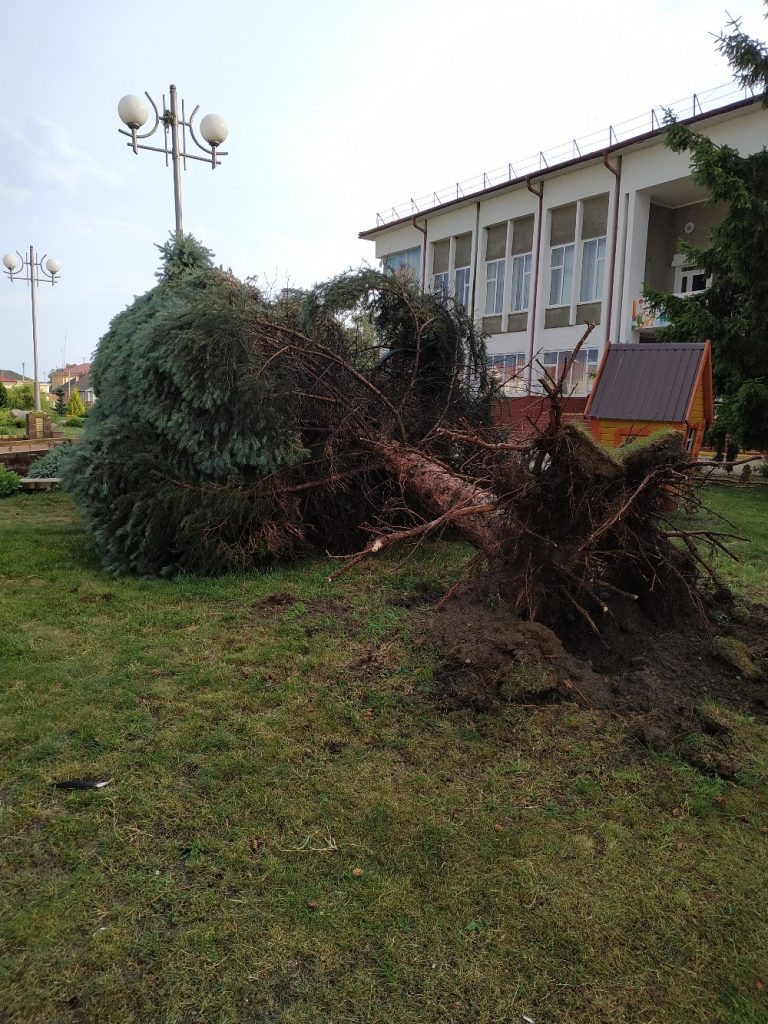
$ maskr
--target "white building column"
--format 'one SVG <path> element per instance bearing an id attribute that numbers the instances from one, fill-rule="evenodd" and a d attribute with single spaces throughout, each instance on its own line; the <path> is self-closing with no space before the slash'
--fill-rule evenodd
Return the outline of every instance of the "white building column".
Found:
<path id="1" fill-rule="evenodd" d="M 612 290 L 612 299 L 610 323 L 606 325 L 607 332 L 606 336 L 613 344 L 620 343 L 625 339 L 628 329 L 629 314 L 625 312 L 623 297 L 626 272 L 626 246 L 628 234 L 629 193 L 621 191 L 618 196 L 618 212 L 616 256 L 613 280 L 609 283 Z"/>
<path id="2" fill-rule="evenodd" d="M 624 260 L 624 285 L 615 342 L 637 341 L 636 332 L 631 331 L 630 319 L 633 299 L 641 298 L 645 272 L 649 217 L 650 211 L 650 195 L 639 192 L 629 193 Z"/>

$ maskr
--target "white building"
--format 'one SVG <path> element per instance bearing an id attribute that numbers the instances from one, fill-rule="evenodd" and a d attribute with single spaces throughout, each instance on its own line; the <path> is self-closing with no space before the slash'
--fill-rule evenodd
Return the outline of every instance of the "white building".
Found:
<path id="1" fill-rule="evenodd" d="M 444 193 L 377 215 L 377 226 L 359 235 L 376 243 L 376 255 L 389 269 L 410 274 L 426 288 L 454 296 L 486 329 L 490 359 L 505 381 L 507 395 L 536 391 L 536 358 L 552 372 L 565 361 L 581 333 L 577 325 L 592 320 L 598 324 L 571 373 L 571 393 L 586 396 L 607 342 L 624 343 L 651 337 L 656 323 L 642 311 L 643 284 L 682 294 L 706 288 L 706 278 L 697 268 L 686 266 L 678 251 L 680 239 L 705 245 L 710 227 L 723 216 L 724 209 L 707 205 L 705 192 L 691 179 L 689 154 L 675 154 L 665 146 L 660 116 L 655 111 L 606 133 L 601 144 L 593 138 L 582 156 L 576 141 L 549 157 L 538 153 L 534 165 L 515 165 Z M 688 100 L 687 114 L 678 118 L 698 131 L 747 155 L 768 144 L 768 111 L 752 96 L 722 105 L 723 89 Z"/>

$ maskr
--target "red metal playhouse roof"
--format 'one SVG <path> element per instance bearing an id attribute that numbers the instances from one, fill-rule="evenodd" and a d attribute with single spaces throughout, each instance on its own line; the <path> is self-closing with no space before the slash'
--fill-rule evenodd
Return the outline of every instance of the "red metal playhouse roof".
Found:
<path id="1" fill-rule="evenodd" d="M 585 412 L 590 418 L 678 423 L 687 421 L 699 381 L 704 380 L 704 412 L 708 423 L 713 421 L 710 343 L 680 344 L 648 343 L 611 345 L 606 351 Z"/>

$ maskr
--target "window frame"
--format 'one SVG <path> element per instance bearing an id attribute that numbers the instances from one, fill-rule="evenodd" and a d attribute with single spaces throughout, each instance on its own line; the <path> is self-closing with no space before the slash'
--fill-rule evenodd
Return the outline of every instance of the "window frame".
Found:
<path id="1" fill-rule="evenodd" d="M 471 265 L 454 268 L 454 294 L 456 302 L 465 312 L 469 310 L 470 291 L 471 283 Z M 459 274 L 466 275 L 466 281 L 459 285 Z"/>
<path id="2" fill-rule="evenodd" d="M 705 271 L 699 267 L 689 264 L 685 264 L 675 268 L 674 294 L 680 297 L 687 297 L 693 295 L 699 295 L 706 291 L 711 285 L 712 278 L 707 276 Z M 704 277 L 704 288 L 684 288 L 683 286 L 689 278 L 692 286 L 696 277 Z"/>
<path id="3" fill-rule="evenodd" d="M 528 312 L 530 307 L 531 282 L 533 262 L 533 256 L 532 252 L 516 254 L 512 256 L 510 291 L 510 313 Z M 517 306 L 518 291 L 521 291 L 521 304 Z M 523 269 L 518 276 L 517 272 L 521 264 Z"/>
<path id="4" fill-rule="evenodd" d="M 512 397 L 519 395 L 526 387 L 526 376 L 524 372 L 528 364 L 528 357 L 526 352 L 518 352 L 514 353 L 499 353 L 487 354 L 486 363 L 488 370 L 498 381 L 498 386 L 505 396 Z"/>
<path id="5" fill-rule="evenodd" d="M 484 317 L 502 315 L 504 311 L 504 286 L 506 270 L 506 257 L 501 257 L 495 260 L 486 261 L 485 296 Z M 494 296 L 493 309 L 489 309 L 489 288 L 492 284 L 494 289 Z M 489 276 L 491 267 L 495 271 L 493 279 Z"/>
<path id="6" fill-rule="evenodd" d="M 382 257 L 381 260 L 384 272 L 391 272 L 395 277 L 408 279 L 417 284 L 421 284 L 422 264 L 422 250 L 420 245 L 395 252 Z M 399 267 L 390 266 L 389 261 L 395 260 L 399 257 L 407 257 L 415 253 L 416 255 L 415 266 L 411 266 L 409 260 L 404 260 Z"/>
<path id="7" fill-rule="evenodd" d="M 550 277 L 549 300 L 547 308 L 554 308 L 571 307 L 573 299 L 573 290 L 575 263 L 575 241 L 550 247 Z M 553 293 L 556 270 L 560 273 L 559 285 L 557 291 L 558 300 L 553 302 Z M 571 259 L 570 267 L 566 267 L 566 250 L 570 250 Z M 554 263 L 556 253 L 563 253 L 562 262 L 558 264 Z M 565 291 L 566 269 L 570 278 L 567 296 Z"/>
<path id="8" fill-rule="evenodd" d="M 581 263 L 579 293 L 579 303 L 598 302 L 602 301 L 605 284 L 605 269 L 607 250 L 607 236 L 603 235 L 582 240 L 581 255 Z M 592 272 L 592 288 L 590 294 L 585 294 L 585 271 L 590 265 L 591 261 L 594 268 Z M 588 246 L 594 246 L 594 260 L 587 262 L 587 257 Z M 601 246 L 602 242 L 602 256 L 601 253 Z"/>
<path id="9" fill-rule="evenodd" d="M 599 367 L 599 347 L 590 347 L 580 351 L 569 373 L 569 377 L 564 383 L 564 392 L 565 396 L 588 394 Z M 541 351 L 539 357 L 541 364 L 553 380 L 557 380 L 568 359 L 572 356 L 573 350 L 563 350 L 553 349 Z M 574 366 L 583 365 L 583 372 L 574 385 L 573 372 Z"/>
<path id="10" fill-rule="evenodd" d="M 450 296 L 450 271 L 442 271 L 432 275 L 432 292 L 441 302 L 446 302 Z M 438 285 L 438 279 L 442 279 Z"/>

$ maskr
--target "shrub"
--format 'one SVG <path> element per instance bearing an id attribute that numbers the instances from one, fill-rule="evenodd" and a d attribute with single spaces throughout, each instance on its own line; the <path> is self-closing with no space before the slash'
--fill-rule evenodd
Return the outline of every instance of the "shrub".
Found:
<path id="1" fill-rule="evenodd" d="M 4 409 L 8 408 L 10 404 L 8 391 L 4 384 L 0 384 L 0 409 Z"/>
<path id="2" fill-rule="evenodd" d="M 85 412 L 85 408 L 78 390 L 76 388 L 72 390 L 66 409 L 68 416 L 73 417 L 82 417 Z"/>
<path id="3" fill-rule="evenodd" d="M 72 452 L 72 446 L 68 444 L 60 444 L 50 450 L 35 461 L 31 466 L 27 475 L 32 478 L 53 478 L 60 477 L 63 465 Z"/>
<path id="4" fill-rule="evenodd" d="M 7 497 L 17 492 L 20 487 L 20 476 L 14 472 L 8 470 L 4 467 L 0 465 L 0 498 Z"/>
<path id="5" fill-rule="evenodd" d="M 31 410 L 34 406 L 34 389 L 32 383 L 26 383 L 24 384 L 15 386 L 9 390 L 8 395 L 9 404 L 11 408 L 23 410 Z"/>
<path id="6" fill-rule="evenodd" d="M 65 425 L 73 427 L 83 427 L 85 423 L 85 418 L 81 416 L 69 416 L 65 421 Z"/>
<path id="7" fill-rule="evenodd" d="M 64 397 L 64 388 L 58 388 L 55 393 L 56 395 L 54 410 L 58 415 L 63 416 L 66 414 L 66 403 Z"/>
<path id="8" fill-rule="evenodd" d="M 758 471 L 761 477 L 768 480 L 768 461 L 760 464 Z"/>

